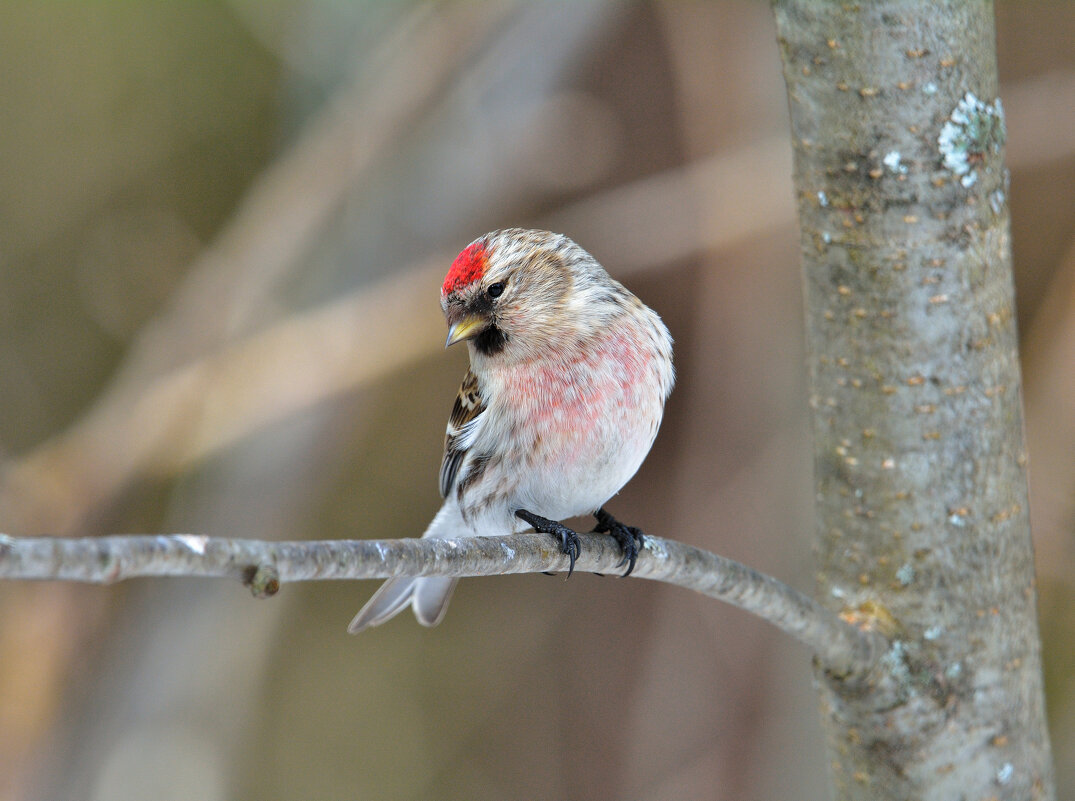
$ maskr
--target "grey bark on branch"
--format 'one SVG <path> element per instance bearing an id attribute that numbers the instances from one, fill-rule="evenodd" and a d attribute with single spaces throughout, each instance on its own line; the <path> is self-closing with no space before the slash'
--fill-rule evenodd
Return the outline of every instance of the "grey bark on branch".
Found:
<path id="1" fill-rule="evenodd" d="M 882 622 L 895 639 L 881 678 L 865 692 L 826 679 L 819 683 L 837 794 L 840 799 L 1050 799 L 1055 797 L 1045 719 L 1030 530 L 1003 148 L 1005 119 L 997 91 L 993 7 L 984 0 L 882 0 L 861 4 L 825 0 L 774 0 L 774 9 L 789 99 L 805 290 L 809 372 L 814 424 L 819 596 L 847 613 Z"/>
<path id="2" fill-rule="evenodd" d="M 278 542 L 204 537 L 191 534 L 70 538 L 0 536 L 0 580 L 61 580 L 106 584 L 137 577 L 220 577 L 240 579 L 259 597 L 275 594 L 281 583 L 309 580 L 346 579 L 381 579 L 402 576 L 481 576 L 567 570 L 568 560 L 551 537 L 529 533 L 507 536 L 446 539 L 348 540 Z M 865 676 L 888 646 L 879 634 L 859 630 L 795 589 L 732 560 L 674 541 L 648 536 L 632 576 L 661 581 L 695 591 L 752 612 L 809 646 L 823 667 L 838 676 Z M 609 536 L 580 534 L 583 550 L 575 565 L 577 570 L 615 574 L 623 555 Z"/>

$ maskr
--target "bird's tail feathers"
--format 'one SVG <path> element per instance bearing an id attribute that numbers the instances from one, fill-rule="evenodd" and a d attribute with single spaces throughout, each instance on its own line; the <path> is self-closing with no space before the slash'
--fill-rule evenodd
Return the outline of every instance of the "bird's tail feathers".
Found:
<path id="1" fill-rule="evenodd" d="M 411 605 L 419 623 L 426 626 L 435 626 L 442 620 L 458 579 L 445 577 L 400 577 L 386 581 L 375 593 L 354 618 L 348 627 L 348 632 L 355 634 L 367 628 L 384 623 Z M 463 527 L 458 511 L 450 501 L 444 505 L 430 524 L 423 537 L 451 537 Z"/>
<path id="2" fill-rule="evenodd" d="M 426 626 L 434 626 L 441 622 L 446 612 L 449 601 L 459 579 L 440 577 L 429 577 L 416 580 L 412 601 L 413 611 L 419 623 Z"/>
<path id="3" fill-rule="evenodd" d="M 355 634 L 369 627 L 380 625 L 393 617 L 405 608 L 411 601 L 414 595 L 418 579 L 406 577 L 387 580 L 375 593 L 349 624 L 347 632 Z"/>

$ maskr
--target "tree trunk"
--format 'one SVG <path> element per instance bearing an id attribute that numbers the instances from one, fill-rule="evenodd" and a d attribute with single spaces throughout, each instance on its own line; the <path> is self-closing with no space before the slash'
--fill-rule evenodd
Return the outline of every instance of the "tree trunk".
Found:
<path id="1" fill-rule="evenodd" d="M 790 105 L 805 290 L 811 403 L 814 411 L 818 576 L 821 595 L 849 619 L 882 630 L 893 643 L 876 676 L 859 684 L 821 675 L 822 708 L 839 799 L 1052 799 L 1054 793 L 1043 702 L 1007 210 L 1003 112 L 997 96 L 993 10 L 986 0 L 885 0 L 844 4 L 826 0 L 775 0 L 774 6 Z"/>

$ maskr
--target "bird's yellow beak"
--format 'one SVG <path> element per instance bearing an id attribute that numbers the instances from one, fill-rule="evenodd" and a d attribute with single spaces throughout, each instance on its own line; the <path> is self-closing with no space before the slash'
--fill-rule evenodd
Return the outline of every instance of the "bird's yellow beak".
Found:
<path id="1" fill-rule="evenodd" d="M 464 317 L 464 318 L 450 327 L 445 345 L 447 347 L 475 336 L 483 330 L 489 322 L 487 318 L 474 315 Z"/>

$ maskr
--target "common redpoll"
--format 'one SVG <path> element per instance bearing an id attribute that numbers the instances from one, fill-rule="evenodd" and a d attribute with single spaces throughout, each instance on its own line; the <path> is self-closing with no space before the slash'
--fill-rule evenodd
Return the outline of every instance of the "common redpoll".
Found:
<path id="1" fill-rule="evenodd" d="M 595 259 L 566 236 L 535 230 L 507 229 L 476 238 L 454 261 L 442 286 L 441 303 L 449 328 L 446 346 L 466 340 L 471 358 L 447 427 L 439 486 L 445 501 L 423 536 L 443 538 L 514 533 L 528 528 L 558 536 L 572 568 L 580 550 L 578 535 L 556 520 L 593 513 L 597 531 L 610 533 L 624 549 L 625 576 L 633 570 L 642 539 L 641 532 L 614 519 L 602 507 L 637 471 L 654 441 L 674 379 L 671 336 L 659 316 L 608 275 Z M 441 577 L 402 578 L 388 580 L 349 624 L 352 634 L 387 621 L 410 603 L 419 622 L 430 627 L 442 619 L 457 579 Z"/>

